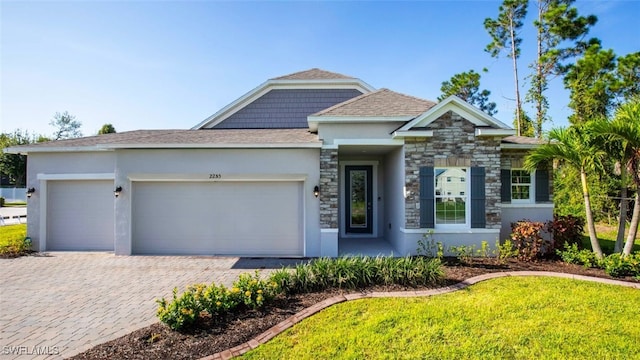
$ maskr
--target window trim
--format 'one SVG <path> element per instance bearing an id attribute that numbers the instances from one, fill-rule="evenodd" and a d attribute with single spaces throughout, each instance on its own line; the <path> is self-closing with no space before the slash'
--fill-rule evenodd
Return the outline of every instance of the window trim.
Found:
<path id="1" fill-rule="evenodd" d="M 434 229 L 467 229 L 471 228 L 471 180 L 470 182 L 471 171 L 470 167 L 451 166 L 447 167 L 433 167 L 433 175 L 434 179 L 433 186 L 433 202 Z M 445 198 L 447 197 L 464 197 L 465 201 L 465 222 L 456 224 L 438 224 L 437 211 L 438 198 Z M 458 178 L 464 178 L 465 180 L 459 183 L 464 185 L 464 191 L 465 195 L 437 195 L 436 191 L 437 179 L 436 173 L 440 169 L 461 169 L 465 171 L 465 177 L 455 177 Z M 446 179 L 445 179 L 445 183 L 449 183 Z"/>
<path id="2" fill-rule="evenodd" d="M 535 203 L 536 196 L 535 195 L 535 175 L 536 171 L 529 171 L 530 177 L 529 190 L 530 188 L 529 195 L 529 199 L 515 199 L 513 195 L 514 195 L 513 188 L 514 184 L 512 180 L 513 180 L 513 170 L 520 171 L 528 171 L 523 168 L 511 168 L 510 171 L 510 180 L 509 178 L 510 183 L 511 203 L 516 204 L 531 204 Z"/>

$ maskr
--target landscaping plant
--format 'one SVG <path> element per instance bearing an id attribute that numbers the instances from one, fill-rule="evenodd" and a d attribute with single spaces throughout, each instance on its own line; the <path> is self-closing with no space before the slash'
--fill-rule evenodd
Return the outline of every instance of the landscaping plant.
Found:
<path id="1" fill-rule="evenodd" d="M 209 318 L 214 319 L 227 313 L 259 309 L 264 307 L 277 296 L 326 290 L 334 288 L 350 290 L 378 285 L 424 286 L 438 283 L 444 275 L 440 260 L 423 257 L 404 257 L 400 258 L 384 257 L 342 257 L 340 258 L 323 258 L 315 259 L 305 264 L 299 264 L 294 268 L 284 268 L 273 272 L 267 280 L 261 279 L 257 271 L 254 275 L 243 274 L 235 281 L 230 289 L 220 285 L 213 284 L 209 285 L 199 284 L 189 286 L 184 293 L 177 295 L 177 289 L 173 289 L 173 298 L 169 302 L 164 298 L 157 300 L 158 306 L 157 317 L 173 330 L 182 330 L 194 324 L 201 318 Z"/>

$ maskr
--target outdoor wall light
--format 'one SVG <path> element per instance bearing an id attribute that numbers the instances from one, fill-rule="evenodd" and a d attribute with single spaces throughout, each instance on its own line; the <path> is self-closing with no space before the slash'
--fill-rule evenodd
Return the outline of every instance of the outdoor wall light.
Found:
<path id="1" fill-rule="evenodd" d="M 319 196 L 319 186 L 316 185 L 314 188 L 313 193 L 316 198 Z"/>
<path id="2" fill-rule="evenodd" d="M 122 191 L 122 187 L 121 186 L 117 186 L 114 191 L 114 194 L 116 198 L 119 196 Z"/>
<path id="3" fill-rule="evenodd" d="M 35 188 L 31 187 L 32 188 L 28 188 L 28 190 L 26 192 L 27 197 L 30 198 L 31 198 L 32 194 L 36 192 Z"/>

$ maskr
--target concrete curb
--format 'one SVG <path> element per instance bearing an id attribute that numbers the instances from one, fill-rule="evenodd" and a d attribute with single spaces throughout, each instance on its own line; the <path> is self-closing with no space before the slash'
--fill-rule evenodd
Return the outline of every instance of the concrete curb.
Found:
<path id="1" fill-rule="evenodd" d="M 640 289 L 640 283 L 634 283 L 617 280 L 578 275 L 563 273 L 539 271 L 514 271 L 510 272 L 503 272 L 489 273 L 473 277 L 456 284 L 449 286 L 435 289 L 411 291 L 357 293 L 335 296 L 304 309 L 276 325 L 249 341 L 227 350 L 201 358 L 200 360 L 227 360 L 245 353 L 268 341 L 300 321 L 326 308 L 342 302 L 367 298 L 398 297 L 422 297 L 449 293 L 463 289 L 480 282 L 497 278 L 515 276 L 539 276 L 564 278 L 601 283 L 605 284 L 622 286 Z"/>

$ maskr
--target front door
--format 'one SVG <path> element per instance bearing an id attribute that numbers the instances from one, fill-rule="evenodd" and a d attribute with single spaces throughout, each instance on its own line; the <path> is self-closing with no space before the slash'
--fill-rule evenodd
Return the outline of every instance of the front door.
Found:
<path id="1" fill-rule="evenodd" d="M 345 166 L 345 221 L 347 234 L 372 234 L 373 209 L 372 190 L 372 166 L 366 166 Z"/>

